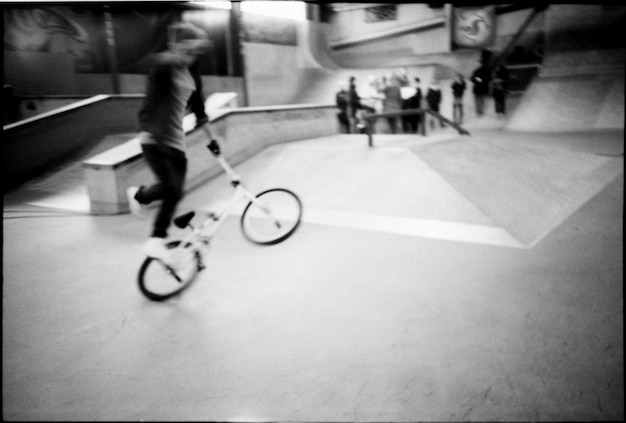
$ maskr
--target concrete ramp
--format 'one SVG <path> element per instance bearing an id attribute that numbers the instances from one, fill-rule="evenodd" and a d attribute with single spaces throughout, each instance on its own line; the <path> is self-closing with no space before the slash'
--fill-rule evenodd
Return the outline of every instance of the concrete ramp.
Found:
<path id="1" fill-rule="evenodd" d="M 622 74 L 617 77 L 609 81 L 609 89 L 604 102 L 596 120 L 594 128 L 598 129 L 605 128 L 624 128 L 624 118 L 625 114 L 624 105 L 625 98 L 624 97 L 625 88 L 624 79 L 624 74 Z"/>
<path id="2" fill-rule="evenodd" d="M 300 27 L 299 39 L 303 41 L 300 44 L 300 51 L 302 59 L 305 63 L 305 67 L 313 67 L 339 70 L 339 65 L 332 59 L 329 45 L 326 38 L 325 27 L 317 24 L 310 23 Z"/>
<path id="3" fill-rule="evenodd" d="M 347 82 L 352 75 L 356 78 L 358 91 L 366 82 L 369 75 L 382 76 L 391 71 L 396 71 L 397 67 L 383 60 L 380 61 L 381 66 L 375 67 L 345 68 L 340 66 L 333 58 L 325 33 L 325 28 L 322 24 L 310 24 L 299 27 L 298 65 L 300 69 L 297 83 L 291 103 L 296 104 L 319 103 L 325 104 L 334 102 L 339 82 Z M 432 80 L 439 67 L 431 63 L 417 66 L 407 66 L 412 77 L 418 76 L 424 81 Z"/>
<path id="4" fill-rule="evenodd" d="M 341 69 L 332 58 L 329 49 L 322 26 L 310 24 L 300 27 L 298 54 L 299 77 L 292 101 L 295 104 L 318 103 L 334 103 L 339 82 L 348 82 L 350 76 L 356 76 L 358 84 L 365 83 L 368 74 L 375 72 L 367 69 Z"/>
<path id="5" fill-rule="evenodd" d="M 614 72 L 613 73 L 539 77 L 529 87 L 516 110 L 505 128 L 512 131 L 559 132 L 572 132 L 593 129 L 624 129 L 624 72 Z"/>
<path id="6" fill-rule="evenodd" d="M 585 134 L 549 134 L 533 136 L 522 134 L 490 130 L 476 133 L 470 138 L 452 134 L 426 138 L 413 135 L 379 135 L 375 148 L 367 147 L 364 137 L 357 135 L 338 135 L 268 148 L 237 168 L 253 192 L 271 186 L 284 186 L 297 192 L 305 205 L 304 222 L 450 241 L 518 248 L 532 248 L 623 173 L 623 152 L 618 133 L 614 133 L 599 146 L 588 140 Z M 216 180 L 199 190 L 208 193 L 197 196 L 202 202 L 196 205 L 202 207 L 207 198 L 228 198 L 228 187 L 224 180 Z M 222 206 L 210 204 L 208 209 L 217 210 Z"/>
<path id="7" fill-rule="evenodd" d="M 619 157 L 619 152 L 623 153 L 623 146 L 618 145 L 623 134 L 614 131 L 612 143 L 615 154 L 599 155 L 591 142 L 583 149 L 584 142 L 575 138 L 585 137 L 585 134 L 560 134 L 539 136 L 529 142 L 520 135 L 501 131 L 500 133 L 476 134 L 471 137 L 422 147 L 415 147 L 413 151 L 447 181 L 473 202 L 476 206 L 528 248 L 533 247 L 616 178 L 623 173 L 623 157 Z M 606 144 L 602 149 L 603 153 L 608 152 Z M 579 146 L 573 149 L 570 145 Z"/>

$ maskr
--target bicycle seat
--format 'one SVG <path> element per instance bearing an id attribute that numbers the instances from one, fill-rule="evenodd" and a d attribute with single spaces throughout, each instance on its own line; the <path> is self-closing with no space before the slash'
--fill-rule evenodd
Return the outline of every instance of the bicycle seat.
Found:
<path id="1" fill-rule="evenodd" d="M 183 229 L 188 226 L 190 222 L 193 218 L 195 216 L 195 212 L 194 211 L 190 211 L 190 212 L 184 214 L 177 217 L 173 220 L 174 224 L 179 228 Z"/>

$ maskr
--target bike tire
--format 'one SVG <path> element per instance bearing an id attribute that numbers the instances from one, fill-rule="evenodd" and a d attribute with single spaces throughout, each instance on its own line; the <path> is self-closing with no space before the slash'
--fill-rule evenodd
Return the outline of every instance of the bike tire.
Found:
<path id="1" fill-rule="evenodd" d="M 138 285 L 142 294 L 149 299 L 155 301 L 164 301 L 178 295 L 190 286 L 195 280 L 202 267 L 199 251 L 187 251 L 189 255 L 183 266 L 176 272 L 160 260 L 149 257 L 145 259 L 140 268 L 138 275 Z M 181 241 L 172 241 L 166 246 L 171 249 L 178 247 Z"/>
<path id="2" fill-rule="evenodd" d="M 302 203 L 297 195 L 288 189 L 282 188 L 272 188 L 257 194 L 255 198 L 271 211 L 273 218 L 263 211 L 254 201 L 250 201 L 246 206 L 241 216 L 241 228 L 244 235 L 248 240 L 256 244 L 267 245 L 271 245 L 279 243 L 290 237 L 298 227 L 301 221 L 302 215 Z"/>

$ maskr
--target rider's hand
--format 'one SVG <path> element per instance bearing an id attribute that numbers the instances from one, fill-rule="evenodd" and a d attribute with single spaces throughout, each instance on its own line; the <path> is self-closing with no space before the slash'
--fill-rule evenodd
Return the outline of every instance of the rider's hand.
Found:
<path id="1" fill-rule="evenodd" d="M 211 152 L 213 154 L 216 156 L 219 156 L 220 154 L 220 149 L 219 144 L 216 140 L 212 139 L 208 142 L 206 146 Z"/>

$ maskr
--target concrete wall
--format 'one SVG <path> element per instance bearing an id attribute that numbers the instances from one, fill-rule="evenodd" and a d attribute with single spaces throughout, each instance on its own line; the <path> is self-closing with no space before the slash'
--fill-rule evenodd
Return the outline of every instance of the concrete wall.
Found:
<path id="1" fill-rule="evenodd" d="M 335 14 L 331 23 L 328 35 L 328 39 L 331 44 L 340 42 L 344 40 L 368 36 L 373 33 L 383 33 L 388 30 L 419 22 L 444 17 L 444 8 L 431 8 L 426 4 L 408 3 L 406 4 L 397 4 L 396 8 L 397 12 L 396 20 L 376 22 L 365 22 L 366 8 L 375 5 L 346 5 L 345 10 Z M 444 37 L 439 39 L 418 41 L 417 49 L 426 53 L 449 51 L 449 37 Z M 409 46 L 410 50 L 414 46 Z"/>
<path id="2" fill-rule="evenodd" d="M 239 108 L 228 111 L 212 120 L 212 131 L 221 145 L 222 155 L 234 165 L 239 163 L 253 156 L 271 145 L 336 134 L 338 130 L 336 115 L 336 109 L 334 105 L 299 105 L 293 106 L 259 107 Z M 190 163 L 189 175 L 187 181 L 187 188 L 192 188 L 221 172 L 221 168 L 209 158 L 208 163 L 194 164 Z M 207 154 L 205 146 L 206 140 L 203 132 L 197 132 L 188 137 L 189 155 L 195 157 Z"/>
<path id="3" fill-rule="evenodd" d="M 302 70 L 298 65 L 298 47 L 294 46 L 259 43 L 244 43 L 243 47 L 245 52 L 245 67 L 248 101 L 248 105 L 253 107 L 271 105 L 294 104 L 294 94 L 298 85 L 299 74 Z"/>
<path id="4" fill-rule="evenodd" d="M 223 157 L 233 166 L 253 156 L 271 145 L 315 137 L 329 136 L 338 132 L 335 107 L 331 105 L 303 105 L 303 106 L 256 108 L 242 108 L 226 111 L 212 120 L 212 132 L 220 144 Z M 86 184 L 89 192 L 92 213 L 114 214 L 128 212 L 126 190 L 129 186 L 150 184 L 154 178 L 142 156 L 140 145 L 134 139 L 124 143 L 113 149 L 91 158 L 84 162 Z M 207 140 L 203 131 L 198 130 L 187 133 L 187 154 L 189 158 L 186 185 L 186 190 L 192 190 L 218 174 L 222 173 L 222 169 L 206 148 Z"/>
<path id="5" fill-rule="evenodd" d="M 132 97 L 112 98 L 105 96 L 99 96 L 91 100 L 87 100 L 86 104 L 76 103 L 70 107 L 57 110 L 47 115 L 39 115 L 30 119 L 3 127 L 3 181 L 5 190 L 15 187 L 33 175 L 52 166 L 58 161 L 83 149 L 90 147 L 101 138 L 111 134 L 130 132 L 136 130 L 136 117 L 142 102 L 141 97 Z"/>
<path id="6" fill-rule="evenodd" d="M 571 4 L 563 5 L 556 4 L 549 7 L 546 19 L 546 31 L 547 35 L 546 44 L 547 49 L 552 51 L 569 50 L 611 49 L 624 47 L 624 27 L 626 16 L 626 6 L 620 5 Z"/>
<path id="7" fill-rule="evenodd" d="M 558 132 L 589 130 L 624 130 L 624 81 L 626 57 L 626 43 L 623 38 L 623 29 L 626 24 L 626 7 L 620 6 L 582 5 L 553 5 L 548 8 L 546 19 L 546 53 L 540 73 L 527 90 L 516 111 L 507 124 L 506 129 L 519 131 Z"/>
<path id="8" fill-rule="evenodd" d="M 507 130 L 517 131 L 550 132 L 571 132 L 591 130 L 624 130 L 624 72 L 621 73 L 608 73 L 543 77 L 536 78 L 526 92 L 515 112 L 506 125 Z"/>
<path id="9" fill-rule="evenodd" d="M 443 25 L 391 37 L 383 37 L 364 43 L 344 48 L 331 49 L 329 54 L 333 61 L 343 68 L 375 68 L 435 65 L 449 66 L 463 73 L 470 73 L 478 63 L 478 51 L 470 49 L 459 50 L 450 54 L 450 29 L 446 19 L 446 7 L 432 9 L 426 4 L 397 4 L 398 17 L 396 21 L 373 23 L 364 23 L 364 8 L 357 8 L 336 14 L 332 22 L 325 27 L 326 44 L 340 44 L 342 40 L 352 39 L 378 33 L 383 34 L 388 30 L 439 18 L 444 20 Z M 495 51 L 501 51 L 517 31 L 530 13 L 530 8 L 513 12 L 497 15 L 495 44 L 489 48 Z M 545 14 L 541 13 L 526 30 L 524 35 L 517 43 L 524 45 L 533 43 L 544 30 Z M 464 59 L 475 56 L 470 64 Z M 455 56 L 462 60 L 455 64 Z"/>

